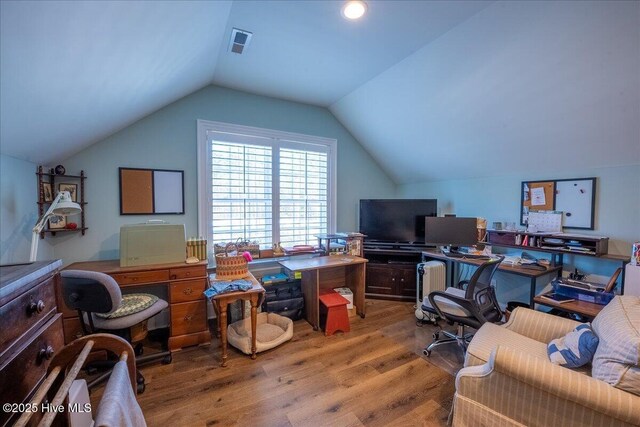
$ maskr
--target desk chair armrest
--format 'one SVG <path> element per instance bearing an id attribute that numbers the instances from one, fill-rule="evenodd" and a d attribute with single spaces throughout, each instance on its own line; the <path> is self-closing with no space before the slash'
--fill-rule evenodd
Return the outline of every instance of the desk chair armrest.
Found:
<path id="1" fill-rule="evenodd" d="M 465 290 L 469 283 L 469 280 L 463 280 L 459 282 L 454 286 L 457 288 Z"/>
<path id="2" fill-rule="evenodd" d="M 517 307 L 511 315 L 509 321 L 503 326 L 508 329 L 532 339 L 546 344 L 554 339 L 562 337 L 579 325 L 579 322 L 569 319 L 556 316 L 522 307 Z"/>
<path id="3" fill-rule="evenodd" d="M 428 297 L 431 303 L 432 307 L 434 307 L 440 317 L 451 320 L 451 316 L 462 317 L 454 314 L 450 314 L 440 308 L 435 298 L 436 297 L 448 300 L 453 303 L 460 306 L 462 308 L 467 311 L 481 323 L 487 322 L 487 320 L 479 310 L 474 301 L 471 301 L 464 298 L 441 291 L 434 291 L 429 293 Z"/>
<path id="4" fill-rule="evenodd" d="M 454 403 L 454 422 L 465 417 L 481 417 L 488 414 L 498 414 L 523 425 L 640 425 L 640 398 L 585 375 L 553 364 L 547 361 L 507 347 L 498 346 L 492 353 L 487 364 L 461 369 L 456 378 L 456 395 Z"/>

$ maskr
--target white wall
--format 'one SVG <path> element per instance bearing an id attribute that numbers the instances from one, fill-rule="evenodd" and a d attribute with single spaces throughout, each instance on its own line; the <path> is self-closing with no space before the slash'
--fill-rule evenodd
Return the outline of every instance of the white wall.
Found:
<path id="1" fill-rule="evenodd" d="M 38 211 L 36 203 L 38 196 L 37 178 L 35 174 L 38 166 L 33 163 L 0 154 L 0 170 L 1 174 L 0 187 L 0 264 L 9 264 L 27 262 L 29 258 L 32 232 L 31 231 L 38 219 Z M 44 260 L 53 259 L 53 251 L 49 244 L 51 237 L 50 235 L 45 239 L 39 241 L 38 260 Z"/>

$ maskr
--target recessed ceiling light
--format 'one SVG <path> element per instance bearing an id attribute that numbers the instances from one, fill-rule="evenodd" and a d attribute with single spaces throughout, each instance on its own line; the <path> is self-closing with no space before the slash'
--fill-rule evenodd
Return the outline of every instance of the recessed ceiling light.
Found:
<path id="1" fill-rule="evenodd" d="M 355 20 L 360 18 L 364 15 L 367 10 L 367 6 L 365 2 L 361 0 L 350 0 L 345 3 L 342 8 L 342 15 L 347 19 L 351 20 Z"/>

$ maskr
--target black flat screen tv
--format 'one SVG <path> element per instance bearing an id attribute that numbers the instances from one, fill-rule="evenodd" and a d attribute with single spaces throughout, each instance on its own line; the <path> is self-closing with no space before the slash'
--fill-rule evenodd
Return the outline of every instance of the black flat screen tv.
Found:
<path id="1" fill-rule="evenodd" d="M 360 201 L 360 224 L 359 231 L 367 236 L 365 240 L 370 241 L 396 243 L 424 243 L 425 233 L 425 216 L 437 216 L 437 199 L 366 199 Z"/>

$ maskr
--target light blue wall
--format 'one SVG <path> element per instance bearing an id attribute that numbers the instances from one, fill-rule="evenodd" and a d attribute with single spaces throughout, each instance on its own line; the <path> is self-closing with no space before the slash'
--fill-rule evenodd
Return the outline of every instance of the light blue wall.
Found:
<path id="1" fill-rule="evenodd" d="M 357 229 L 358 199 L 394 197 L 396 189 L 395 185 L 341 124 L 324 108 L 250 94 L 216 86 L 209 86 L 160 110 L 104 140 L 93 145 L 63 162 L 68 171 L 76 173 L 83 169 L 88 177 L 86 184 L 86 216 L 89 229 L 86 236 L 65 236 L 54 240 L 55 255 L 67 263 L 83 260 L 113 259 L 119 257 L 119 229 L 122 224 L 143 222 L 149 219 L 163 219 L 173 223 L 185 223 L 188 237 L 197 234 L 197 158 L 196 119 L 203 119 L 338 139 L 337 203 L 337 228 L 346 231 Z M 118 167 L 159 168 L 185 170 L 185 215 L 157 216 L 119 216 Z"/>
<path id="2" fill-rule="evenodd" d="M 594 231 L 572 230 L 577 233 L 610 237 L 608 253 L 630 255 L 631 243 L 640 240 L 640 165 L 559 172 L 552 175 L 538 175 L 506 176 L 408 184 L 398 186 L 398 197 L 409 198 L 415 197 L 438 198 L 439 214 L 454 213 L 460 216 L 476 216 L 486 218 L 489 224 L 495 221 L 512 221 L 519 225 L 520 189 L 521 181 L 589 177 L 598 177 L 597 184 L 595 226 Z M 565 274 L 575 267 L 591 276 L 594 281 L 602 281 L 611 274 L 621 264 L 617 262 L 581 256 L 565 255 Z M 496 276 L 499 301 L 517 300 L 526 301 L 528 297 L 528 280 L 500 273 Z M 537 257 L 548 257 L 543 253 L 531 253 Z M 485 161 L 490 168 L 490 155 Z M 540 284 L 544 285 L 544 280 L 540 280 Z M 565 232 L 573 232 L 569 228 Z"/>
<path id="3" fill-rule="evenodd" d="M 0 155 L 0 170 L 1 174 L 0 189 L 0 264 L 9 264 L 29 261 L 32 229 L 38 219 L 37 198 L 37 178 L 35 174 L 38 165 L 5 155 Z M 38 260 L 53 259 L 53 251 L 49 244 L 51 237 L 47 235 L 47 238 L 39 241 L 38 254 Z"/>

